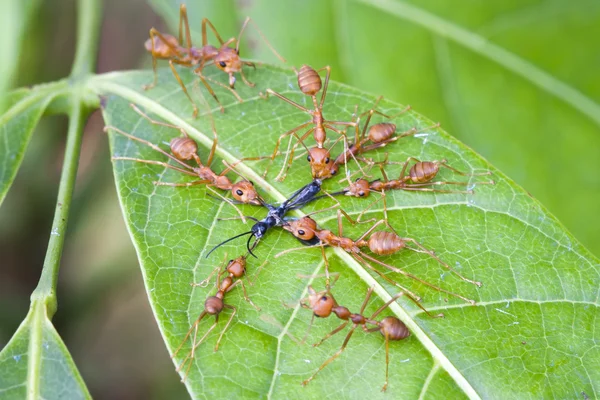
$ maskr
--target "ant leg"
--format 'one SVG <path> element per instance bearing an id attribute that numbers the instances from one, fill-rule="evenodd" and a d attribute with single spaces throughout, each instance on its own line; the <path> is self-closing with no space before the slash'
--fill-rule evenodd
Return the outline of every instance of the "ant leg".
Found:
<path id="1" fill-rule="evenodd" d="M 170 159 L 176 162 L 185 168 L 191 170 L 186 172 L 189 173 L 193 168 L 162 149 L 160 147 L 153 143 L 144 139 L 140 138 L 125 132 L 120 129 L 113 126 L 108 125 L 104 127 L 104 131 L 108 133 L 108 130 L 112 130 L 130 139 L 144 144 L 156 151 L 164 155 Z"/>
<path id="2" fill-rule="evenodd" d="M 330 363 L 333 361 L 342 354 L 346 347 L 348 342 L 357 326 L 358 325 L 354 325 L 351 329 L 343 343 L 341 348 L 334 355 L 324 362 L 318 370 L 311 377 L 304 381 L 302 383 L 303 386 L 307 385 L 310 381 L 314 379 L 317 374 Z"/>
<path id="3" fill-rule="evenodd" d="M 214 84 L 218 85 L 230 91 L 235 98 L 241 103 L 243 100 L 239 95 L 236 90 L 226 85 L 207 76 L 202 75 L 202 76 L 205 80 L 209 81 Z"/>
<path id="4" fill-rule="evenodd" d="M 331 286 L 330 285 L 330 281 L 329 264 L 328 260 L 326 256 L 324 244 L 321 242 L 320 244 L 322 256 L 324 261 L 325 267 L 326 282 L 326 286 L 327 290 L 329 290 Z"/>
<path id="5" fill-rule="evenodd" d="M 278 153 L 279 148 L 282 141 L 284 137 L 291 135 L 295 137 L 299 140 L 299 137 L 294 133 L 312 124 L 312 121 L 309 121 L 281 135 L 278 139 L 272 155 L 270 156 L 271 161 L 263 174 L 264 178 L 267 174 L 269 169 Z M 286 155 L 286 159 L 283 163 L 287 162 L 287 157 L 289 157 L 289 151 Z M 291 137 L 290 142 L 291 144 Z"/>
<path id="6" fill-rule="evenodd" d="M 482 286 L 482 282 L 472 280 L 467 278 L 462 275 L 457 271 L 449 266 L 448 264 L 444 262 L 432 251 L 426 248 L 421 244 L 414 239 L 410 238 L 402 238 L 404 241 L 412 243 L 421 250 L 417 250 L 413 248 L 407 247 L 411 250 L 428 254 L 429 255 L 440 263 L 443 267 L 447 269 L 456 275 L 462 280 L 480 287 Z"/>
<path id="7" fill-rule="evenodd" d="M 285 250 L 275 255 L 275 258 L 278 258 L 283 255 L 294 251 L 304 250 L 312 248 L 320 247 L 321 245 L 320 243 L 315 245 L 306 246 L 295 248 Z"/>
<path id="8" fill-rule="evenodd" d="M 155 28 L 151 28 L 149 33 L 151 44 L 151 50 L 153 70 L 153 79 L 152 83 L 148 84 L 142 85 L 143 90 L 148 90 L 156 86 L 158 78 L 157 75 L 157 71 L 156 67 L 157 65 L 157 61 L 155 53 L 155 42 L 154 38 L 155 32 L 158 32 Z M 169 42 L 164 42 L 167 43 Z"/>
<path id="9" fill-rule="evenodd" d="M 225 253 L 223 260 L 216 268 L 214 268 L 207 278 L 206 278 L 199 283 L 192 282 L 189 284 L 193 287 L 206 287 L 210 281 L 210 280 L 215 273 L 219 271 L 224 267 L 226 266 L 227 253 Z M 217 285 L 215 286 L 218 286 L 220 281 L 221 272 L 220 272 L 217 278 Z"/>
<path id="10" fill-rule="evenodd" d="M 405 287 L 401 285 L 397 282 L 388 277 L 380 271 L 376 269 L 365 260 L 361 256 L 357 254 L 353 254 L 352 256 L 365 266 L 370 269 L 377 274 L 383 279 L 389 283 L 397 287 L 404 292 L 411 295 L 409 296 L 418 303 L 415 304 L 419 305 L 418 302 L 422 298 L 416 294 Z"/>
<path id="11" fill-rule="evenodd" d="M 253 281 L 255 282 L 258 276 L 263 268 L 269 261 L 270 260 L 267 260 L 261 264 L 254 275 L 251 281 L 249 277 L 247 277 L 248 283 L 252 286 L 254 285 Z"/>
<path id="12" fill-rule="evenodd" d="M 468 185 L 468 183 L 452 182 L 429 182 L 421 184 L 409 184 L 399 189 L 409 191 L 419 191 L 441 193 L 447 193 L 468 194 L 472 194 L 475 192 L 472 190 L 447 190 L 431 188 L 430 186 L 442 185 L 447 184 Z"/>
<path id="13" fill-rule="evenodd" d="M 453 167 L 449 166 L 446 159 L 444 159 L 440 161 L 435 161 L 433 162 L 442 167 L 446 168 L 460 175 L 465 176 L 478 176 L 491 175 L 491 171 L 489 171 L 482 173 L 473 173 L 469 174 L 458 170 Z"/>
<path id="14" fill-rule="evenodd" d="M 175 63 L 185 65 L 187 64 L 177 62 L 174 60 L 170 60 L 169 65 L 173 74 L 181 87 L 184 93 L 193 106 L 193 118 L 195 119 L 197 116 L 198 112 L 198 108 L 188 92 L 186 87 L 183 82 L 174 65 Z"/>
<path id="15" fill-rule="evenodd" d="M 260 307 L 256 306 L 248 296 L 245 284 L 244 284 L 243 280 L 239 279 L 238 278 L 226 291 L 226 293 L 232 290 L 235 286 L 240 285 L 242 286 L 243 293 L 244 297 L 244 299 L 258 311 L 262 310 L 261 309 Z"/>
<path id="16" fill-rule="evenodd" d="M 320 274 L 308 275 L 297 274 L 298 279 L 299 278 L 306 279 L 313 279 L 325 277 L 328 275 L 324 274 Z M 329 277 L 333 277 L 333 284 L 332 282 L 329 289 L 333 288 L 340 277 L 340 273 L 335 272 L 337 273 L 331 273 Z M 326 292 L 328 291 L 327 289 Z"/>
<path id="17" fill-rule="evenodd" d="M 215 100 L 219 106 L 222 113 L 224 113 L 224 108 L 222 104 L 219 100 L 217 96 L 211 86 L 207 83 L 207 78 L 202 75 L 201 72 L 201 67 L 199 67 L 194 70 L 194 74 L 196 74 L 199 78 L 202 83 L 209 92 L 211 95 Z"/>
<path id="18" fill-rule="evenodd" d="M 237 312 L 237 308 L 233 306 L 225 304 L 224 303 L 224 307 L 232 310 L 232 313 L 228 321 L 222 331 L 216 343 L 214 350 L 214 352 L 218 351 L 219 345 L 224 334 L 230 325 L 234 317 Z"/>
<path id="19" fill-rule="evenodd" d="M 192 354 L 191 358 L 194 358 L 194 354 L 195 350 L 208 336 L 217 325 L 218 324 L 219 314 L 215 314 L 215 321 L 203 336 L 199 341 L 195 343 L 192 349 Z M 233 306 L 224 305 L 224 306 L 229 308 Z"/>
<path id="20" fill-rule="evenodd" d="M 179 126 L 156 120 L 152 118 L 145 113 L 136 105 L 130 102 L 130 106 L 134 111 L 153 125 L 163 126 L 166 127 L 174 129 L 179 130 L 182 135 L 187 138 L 189 136 L 185 129 Z"/>
<path id="21" fill-rule="evenodd" d="M 172 169 L 185 174 L 192 176 L 198 176 L 191 172 L 160 161 L 153 160 L 149 160 L 127 157 L 114 156 L 110 159 L 117 161 L 120 160 L 129 161 L 133 161 L 146 164 L 158 165 L 162 166 L 166 168 Z"/>
<path id="22" fill-rule="evenodd" d="M 223 40 L 212 23 L 210 21 L 208 18 L 203 18 L 202 21 L 201 25 L 202 29 L 202 45 L 203 47 L 207 45 L 208 43 L 207 38 L 207 34 L 206 25 L 208 25 L 222 46 L 224 44 Z"/>
<path id="23" fill-rule="evenodd" d="M 219 314 L 215 314 L 215 321 L 202 338 L 196 343 L 194 345 L 191 352 L 190 361 L 186 370 L 184 378 L 183 377 L 182 382 L 186 382 L 184 381 L 187 380 L 187 376 L 189 375 L 189 372 L 193 363 L 193 360 L 195 356 L 195 350 L 207 337 L 212 330 L 217 326 L 218 322 Z"/>
<path id="24" fill-rule="evenodd" d="M 256 84 L 249 81 L 245 76 L 243 69 L 240 69 L 240 76 L 241 76 L 244 83 L 249 87 L 251 87 L 251 88 L 256 86 Z"/>
<path id="25" fill-rule="evenodd" d="M 157 186 L 161 186 L 180 187 L 187 187 L 206 184 L 210 182 L 209 180 L 200 180 L 196 181 L 180 183 L 166 182 L 158 181 L 154 181 L 153 184 Z"/>
<path id="26" fill-rule="evenodd" d="M 394 267 L 382 262 L 367 254 L 361 253 L 362 257 L 364 257 L 370 261 L 382 266 L 394 272 L 401 274 L 417 281 L 433 289 L 460 299 L 471 304 L 471 305 L 475 305 L 477 303 L 473 300 L 460 295 L 441 288 L 430 283 L 416 276 L 398 268 Z"/>
<path id="27" fill-rule="evenodd" d="M 385 337 L 386 355 L 386 362 L 385 377 L 385 381 L 383 386 L 381 390 L 382 392 L 386 392 L 388 384 L 389 374 L 389 334 L 386 332 L 384 336 Z"/>
<path id="28" fill-rule="evenodd" d="M 286 59 L 281 56 L 274 48 L 266 38 L 260 29 L 259 29 L 257 24 L 249 17 L 247 17 L 243 24 L 237 39 L 236 47 L 236 51 L 239 55 L 239 46 L 244 32 L 246 27 L 250 21 L 252 22 L 254 27 L 262 39 L 269 48 L 278 59 L 286 64 Z"/>
<path id="29" fill-rule="evenodd" d="M 269 93 L 275 96 L 293 106 L 307 113 L 312 115 L 312 111 L 297 103 L 272 90 L 272 89 L 268 88 L 267 90 L 266 88 L 267 98 Z"/>
<path id="30" fill-rule="evenodd" d="M 198 318 L 190 328 L 186 334 L 184 338 L 180 344 L 174 352 L 171 357 L 171 359 L 175 358 L 178 353 L 186 342 L 190 335 L 194 329 L 195 328 L 197 332 L 197 329 L 198 325 L 203 318 L 207 315 L 207 311 L 203 311 Z M 178 373 L 180 369 L 181 368 L 178 368 Z"/>
<path id="31" fill-rule="evenodd" d="M 375 223 L 365 232 L 357 239 L 354 241 L 357 242 L 361 241 L 375 230 L 379 225 L 384 224 L 388 225 L 387 220 L 385 219 L 381 219 Z"/>
<path id="32" fill-rule="evenodd" d="M 151 28 L 149 33 L 151 44 L 151 53 L 153 60 L 153 66 L 154 78 L 152 83 L 141 86 L 144 90 L 148 90 L 156 86 L 157 82 L 157 73 L 156 68 L 157 62 L 155 44 L 155 38 L 157 37 L 168 47 L 171 52 L 177 56 L 181 54 L 177 47 L 172 45 L 171 42 L 166 39 L 163 34 L 154 28 Z"/>
<path id="33" fill-rule="evenodd" d="M 293 145 L 291 150 L 286 157 L 288 162 L 282 166 L 282 168 L 279 173 L 275 179 L 281 182 L 286 179 L 287 173 L 293 162 L 294 158 L 294 152 L 300 142 L 303 146 L 304 145 L 303 141 L 316 129 L 313 127 L 307 131 L 304 135 L 299 138 L 297 142 Z M 294 133 L 293 135 L 296 137 L 299 137 Z"/>
<path id="34" fill-rule="evenodd" d="M 320 102 L 318 108 L 322 109 L 326 95 L 327 90 L 331 71 L 331 67 L 329 66 L 325 66 L 316 71 L 317 73 L 323 70 L 326 70 L 326 74 L 325 81 L 323 85 L 322 93 Z M 313 96 L 313 101 L 315 101 L 315 107 L 316 105 L 316 101 L 314 97 Z"/>
<path id="35" fill-rule="evenodd" d="M 185 32 L 188 55 L 191 51 L 191 47 L 193 47 L 190 32 L 188 19 L 187 12 L 187 8 L 185 4 L 181 4 L 180 7 L 179 33 L 179 43 L 182 44 L 183 42 L 183 38 L 182 25 L 186 26 L 185 27 Z"/>
<path id="36" fill-rule="evenodd" d="M 220 265 L 213 269 L 213 270 L 209 275 L 209 276 L 200 282 L 198 283 L 192 282 L 189 284 L 193 287 L 207 287 L 210 282 L 211 278 L 215 275 L 214 274 L 220 270 L 222 266 Z"/>
<path id="37" fill-rule="evenodd" d="M 240 217 L 243 223 L 246 224 L 247 222 L 245 217 L 239 208 L 229 199 L 223 196 L 219 193 L 207 185 L 207 189 L 224 201 L 230 205 L 236 210 Z"/>
<path id="38" fill-rule="evenodd" d="M 313 343 L 313 347 L 317 347 L 319 346 L 328 339 L 338 333 L 342 330 L 347 326 L 349 322 L 347 321 L 345 322 L 344 322 L 332 331 L 329 333 L 318 342 L 314 344 Z"/>

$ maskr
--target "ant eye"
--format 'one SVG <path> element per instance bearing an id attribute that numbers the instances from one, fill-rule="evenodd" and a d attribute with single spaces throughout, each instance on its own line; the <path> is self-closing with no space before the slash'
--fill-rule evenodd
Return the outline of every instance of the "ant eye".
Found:
<path id="1" fill-rule="evenodd" d="M 241 190 L 239 188 L 236 192 L 236 194 L 239 196 L 241 196 L 245 193 Z"/>
<path id="2" fill-rule="evenodd" d="M 330 161 L 330 159 L 328 156 L 325 160 L 325 162 L 327 165 Z"/>
<path id="3" fill-rule="evenodd" d="M 226 63 L 224 61 L 220 61 L 222 62 L 219 62 L 219 65 L 224 68 L 225 66 L 226 68 Z"/>
<path id="4" fill-rule="evenodd" d="M 228 262 L 228 264 L 231 264 L 233 261 L 233 259 L 230 259 Z"/>
<path id="5" fill-rule="evenodd" d="M 359 191 L 359 196 L 363 197 L 365 194 L 362 190 L 360 193 Z"/>
<path id="6" fill-rule="evenodd" d="M 305 235 L 305 231 L 303 230 L 298 230 L 298 234 L 302 236 Z"/>
<path id="7" fill-rule="evenodd" d="M 334 175 L 338 172 L 336 170 L 332 170 L 331 173 L 331 175 Z"/>
<path id="8" fill-rule="evenodd" d="M 312 161 L 310 154 L 308 157 L 307 155 L 307 161 L 310 162 Z"/>
<path id="9" fill-rule="evenodd" d="M 327 296 L 323 296 L 321 299 L 321 301 L 325 301 L 324 302 L 328 300 Z"/>

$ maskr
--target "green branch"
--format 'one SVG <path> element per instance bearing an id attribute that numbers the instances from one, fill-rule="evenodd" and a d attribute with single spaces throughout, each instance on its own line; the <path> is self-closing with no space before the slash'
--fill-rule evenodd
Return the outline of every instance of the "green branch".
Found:
<path id="1" fill-rule="evenodd" d="M 99 0 L 79 0 L 78 14 L 77 43 L 71 77 L 78 78 L 84 75 L 94 72 L 96 61 L 102 11 Z"/>
<path id="2" fill-rule="evenodd" d="M 40 280 L 31 297 L 32 303 L 41 302 L 45 304 L 48 318 L 52 317 L 57 310 L 56 288 L 72 196 L 77 170 L 84 125 L 88 112 L 85 99 L 85 91 L 75 89 L 71 93 L 69 100 L 69 125 L 66 148 L 54 218 L 51 230 L 49 243 Z M 78 14 L 78 39 L 71 77 L 77 79 L 93 72 L 96 58 L 97 43 L 100 25 L 100 6 L 98 0 L 80 0 Z"/>
<path id="3" fill-rule="evenodd" d="M 54 218 L 47 251 L 40 280 L 37 287 L 31 297 L 32 302 L 40 299 L 46 303 L 48 316 L 51 317 L 55 313 L 57 304 L 55 291 L 67 224 L 77 170 L 84 125 L 87 115 L 78 97 L 74 95 L 72 108 L 69 119 L 69 127 L 65 154 Z"/>

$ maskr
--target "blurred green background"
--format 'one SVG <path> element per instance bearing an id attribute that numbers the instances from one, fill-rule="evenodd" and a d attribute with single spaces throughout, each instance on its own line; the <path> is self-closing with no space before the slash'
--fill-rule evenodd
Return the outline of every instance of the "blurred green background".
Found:
<path id="1" fill-rule="evenodd" d="M 600 256 L 600 173 L 600 52 L 596 38 L 600 37 L 600 2 L 588 0 L 574 2 L 527 0 L 486 1 L 308 0 L 206 0 L 186 2 L 197 45 L 202 17 L 210 17 L 224 37 L 236 36 L 245 15 L 251 16 L 281 54 L 293 65 L 333 66 L 332 78 L 405 104 L 439 122 L 450 133 L 469 145 L 539 199 L 590 250 Z M 94 113 L 86 128 L 73 211 L 59 282 L 59 310 L 54 320 L 94 398 L 160 398 L 185 396 L 150 311 L 134 253 L 122 220 L 114 189 L 106 141 L 100 116 Z M 37 129 L 19 174 L 0 211 L 0 347 L 4 346 L 27 312 L 30 294 L 38 280 L 50 228 L 59 177 L 66 130 L 66 117 L 45 118 Z M 75 1 L 4 0 L 0 6 L 0 46 L 7 51 L 0 62 L 0 93 L 8 88 L 54 80 L 68 75 L 74 48 Z M 142 0 L 106 0 L 97 72 L 150 67 L 150 57 L 144 53 L 143 43 L 151 26 L 176 34 L 179 1 L 151 0 L 152 7 Z M 251 28 L 241 54 L 266 61 L 276 60 Z M 164 22 L 155 12 L 165 16 Z"/>

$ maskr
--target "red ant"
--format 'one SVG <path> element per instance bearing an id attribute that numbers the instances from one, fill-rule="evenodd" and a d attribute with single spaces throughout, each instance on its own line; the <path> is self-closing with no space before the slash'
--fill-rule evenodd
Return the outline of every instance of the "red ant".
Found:
<path id="1" fill-rule="evenodd" d="M 308 241 L 316 238 L 321 242 L 313 247 L 320 246 L 325 265 L 325 271 L 327 278 L 327 287 L 330 287 L 329 266 L 325 252 L 325 246 L 340 248 L 348 253 L 362 265 L 372 270 L 384 279 L 420 301 L 420 297 L 374 268 L 368 261 L 378 264 L 394 272 L 404 275 L 436 290 L 461 299 L 475 306 L 475 301 L 436 286 L 396 267 L 387 264 L 363 252 L 361 248 L 367 247 L 376 255 L 392 255 L 403 249 L 407 249 L 417 252 L 427 254 L 438 262 L 445 268 L 456 275 L 464 281 L 482 287 L 482 283 L 466 278 L 440 259 L 433 251 L 429 250 L 413 238 L 400 237 L 387 221 L 387 217 L 377 222 L 356 240 L 344 237 L 342 231 L 342 214 L 353 224 L 357 223 L 346 213 L 338 208 L 338 236 L 334 235 L 330 230 L 320 230 L 315 221 L 308 215 L 296 220 L 290 220 L 282 227 L 301 240 Z M 306 247 L 284 250 L 275 256 L 277 258 L 289 252 L 306 249 Z M 383 223 L 392 231 L 384 231 L 372 232 Z M 414 247 L 406 245 L 410 242 Z"/>
<path id="2" fill-rule="evenodd" d="M 302 143 L 312 132 L 317 145 L 316 147 L 309 150 L 309 154 L 307 158 L 313 168 L 313 178 L 318 179 L 322 177 L 319 174 L 314 172 L 325 168 L 330 161 L 330 152 L 323 148 L 326 138 L 326 129 L 332 130 L 345 138 L 345 132 L 336 129 L 333 125 L 350 126 L 356 126 L 356 122 L 332 121 L 325 119 L 322 113 L 330 76 L 331 69 L 328 65 L 318 70 L 303 64 L 299 71 L 296 71 L 298 85 L 301 91 L 306 95 L 311 97 L 313 103 L 314 109 L 307 108 L 270 89 L 266 89 L 267 95 L 271 94 L 312 116 L 311 120 L 299 125 L 280 136 L 277 142 L 271 158 L 271 163 L 276 156 L 282 139 L 288 136 L 293 135 L 298 140 L 289 153 L 286 160 L 276 179 L 280 181 L 284 180 L 291 165 L 294 159 L 293 155 L 298 143 Z M 315 125 L 300 137 L 295 133 L 298 131 L 311 125 Z M 319 72 L 326 69 L 326 75 L 324 85 L 322 82 Z M 316 94 L 322 89 L 320 102 L 317 98 Z M 263 175 L 265 177 L 268 171 L 268 166 Z"/>
<path id="3" fill-rule="evenodd" d="M 216 286 L 218 290 L 214 296 L 210 296 L 205 300 L 204 309 L 196 320 L 189 329 L 181 343 L 170 358 L 174 359 L 187 341 L 193 331 L 192 347 L 190 351 L 177 368 L 177 372 L 180 372 L 184 365 L 188 363 L 182 382 L 186 380 L 195 356 L 195 350 L 208 336 L 213 329 L 217 326 L 220 314 L 225 308 L 233 310 L 225 326 L 221 332 L 215 346 L 214 351 L 218 351 L 219 346 L 224 334 L 227 330 L 237 312 L 237 308 L 224 302 L 225 295 L 233 289 L 238 284 L 242 286 L 244 298 L 249 303 L 258 311 L 261 310 L 248 297 L 246 288 L 242 278 L 246 273 L 246 256 L 242 256 L 229 261 L 224 269 L 218 273 Z M 197 341 L 198 326 L 205 317 L 215 315 L 215 320 L 213 324 L 201 338 Z M 199 283 L 192 283 L 191 286 L 200 286 L 205 287 L 209 282 L 214 273 L 220 270 L 222 266 L 219 266 L 210 274 L 208 278 Z M 222 281 L 221 278 L 224 274 L 228 274 Z"/>
<path id="4" fill-rule="evenodd" d="M 382 164 L 379 164 L 382 174 L 383 180 L 368 181 L 361 178 L 352 183 L 347 176 L 349 186 L 338 193 L 343 193 L 347 196 L 362 197 L 367 197 L 371 191 L 383 195 L 385 191 L 390 190 L 423 191 L 441 193 L 453 193 L 472 194 L 475 192 L 471 189 L 465 191 L 457 190 L 444 190 L 432 188 L 431 186 L 448 185 L 461 185 L 466 186 L 478 184 L 486 184 L 495 185 L 494 181 L 470 183 L 466 182 L 442 181 L 432 181 L 437 175 L 442 167 L 450 170 L 462 176 L 478 176 L 491 175 L 491 171 L 480 173 L 467 174 L 447 165 L 447 160 L 435 161 L 421 161 L 413 157 L 409 157 L 403 164 L 403 167 L 398 179 L 394 180 L 390 180 L 385 172 Z M 406 170 L 410 161 L 416 162 L 406 175 Z M 363 214 L 381 198 L 373 203 L 362 212 L 357 219 L 359 221 Z M 389 163 L 385 161 L 382 163 Z"/>
<path id="5" fill-rule="evenodd" d="M 207 80 L 231 91 L 239 102 L 243 101 L 234 89 L 236 79 L 234 73 L 240 73 L 243 81 L 249 88 L 256 85 L 248 81 L 245 76 L 243 70 L 244 65 L 255 68 L 255 63 L 241 59 L 239 55 L 239 47 L 244 31 L 251 20 L 248 16 L 244 22 L 237 38 L 231 38 L 224 42 L 211 21 L 204 17 L 202 21 L 202 47 L 198 48 L 193 46 L 190 33 L 186 5 L 180 4 L 179 39 L 167 34 L 163 34 L 154 28 L 150 29 L 150 38 L 145 43 L 146 50 L 152 54 L 154 78 L 152 83 L 143 87 L 147 90 L 155 86 L 157 82 L 156 59 L 168 59 L 171 70 L 194 109 L 193 113 L 194 119 L 197 115 L 198 108 L 190 96 L 174 66 L 176 64 L 186 67 L 195 67 L 194 71 L 206 88 L 220 106 L 221 112 L 225 112 L 223 107 Z M 211 64 L 216 65 L 218 69 L 228 74 L 229 78 L 229 87 L 202 74 L 203 69 Z M 220 44 L 218 48 L 207 43 L 207 26 L 211 29 Z M 255 25 L 257 32 L 276 57 L 285 62 L 286 60 L 278 54 L 261 32 L 259 28 Z M 183 33 L 185 25 L 185 34 L 186 46 L 183 45 Z M 237 44 L 235 48 L 228 47 L 233 43 Z"/>
<path id="6" fill-rule="evenodd" d="M 212 192 L 234 207 L 243 218 L 243 215 L 231 201 L 209 187 L 213 186 L 222 190 L 230 191 L 234 199 L 241 203 L 257 205 L 264 205 L 264 201 L 254 187 L 253 183 L 247 180 L 234 183 L 225 175 L 230 171 L 236 172 L 233 166 L 226 163 L 227 168 L 219 174 L 213 171 L 210 167 L 215 154 L 218 141 L 214 120 L 211 118 L 214 140 L 205 166 L 198 157 L 198 145 L 187 133 L 184 129 L 178 126 L 154 120 L 141 111 L 136 105 L 130 104 L 134 111 L 154 125 L 163 126 L 179 130 L 184 137 L 173 138 L 170 143 L 171 155 L 153 143 L 132 135 L 112 126 L 105 126 L 104 131 L 112 130 L 130 139 L 143 143 L 177 163 L 181 167 L 177 167 L 161 161 L 143 159 L 128 157 L 112 157 L 113 160 L 125 160 L 161 166 L 178 171 L 184 174 L 200 178 L 200 180 L 182 183 L 160 182 L 154 182 L 154 185 L 187 187 L 197 185 L 206 185 Z M 198 167 L 192 167 L 183 161 L 193 160 L 197 163 Z M 238 161 L 249 160 L 254 160 L 259 158 L 245 158 Z"/>
<path id="7" fill-rule="evenodd" d="M 389 341 L 398 341 L 410 337 L 410 332 L 404 323 L 394 316 L 388 316 L 380 320 L 376 320 L 377 316 L 405 293 L 401 292 L 394 296 L 369 317 L 363 315 L 373 291 L 373 286 L 369 289 L 361 307 L 359 313 L 351 313 L 348 308 L 338 304 L 328 288 L 324 291 L 316 292 L 310 285 L 308 289 L 309 293 L 308 297 L 300 301 L 300 306 L 313 310 L 313 317 L 311 321 L 311 326 L 315 316 L 323 318 L 329 317 L 332 313 L 344 322 L 312 346 L 317 347 L 325 341 L 341 331 L 351 322 L 352 327 L 346 336 L 340 349 L 332 356 L 326 360 L 312 376 L 302 382 L 303 386 L 307 385 L 324 368 L 342 354 L 355 330 L 360 325 L 363 330 L 368 333 L 379 332 L 384 336 L 386 343 L 386 375 L 385 382 L 381 390 L 386 391 L 388 385 L 389 367 Z M 432 318 L 444 317 L 444 314 L 432 315 L 412 298 L 411 299 Z M 373 325 L 373 329 L 366 326 Z"/>

